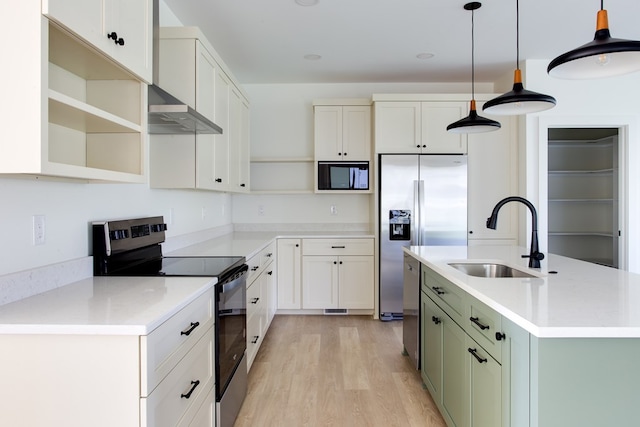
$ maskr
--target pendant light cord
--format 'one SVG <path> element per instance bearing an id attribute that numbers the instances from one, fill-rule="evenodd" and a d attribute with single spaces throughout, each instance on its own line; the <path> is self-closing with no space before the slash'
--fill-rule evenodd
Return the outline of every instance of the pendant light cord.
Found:
<path id="1" fill-rule="evenodd" d="M 472 100 L 476 99 L 475 98 L 475 94 L 474 96 L 475 90 L 475 82 L 474 84 L 475 79 L 474 50 L 475 50 L 474 43 L 474 11 L 472 8 L 471 13 L 472 11 L 471 28 L 471 44 L 472 50 L 471 54 L 472 64 Z"/>
<path id="2" fill-rule="evenodd" d="M 519 0 L 516 0 L 516 13 L 517 17 L 516 22 L 516 31 L 517 35 L 516 40 L 516 53 L 517 51 L 516 60 L 516 69 L 519 70 L 519 55 L 520 51 L 519 42 Z"/>

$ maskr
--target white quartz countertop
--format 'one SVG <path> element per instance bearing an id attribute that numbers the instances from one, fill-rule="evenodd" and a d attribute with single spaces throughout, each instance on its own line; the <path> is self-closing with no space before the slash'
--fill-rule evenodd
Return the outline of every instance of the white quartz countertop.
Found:
<path id="1" fill-rule="evenodd" d="M 0 306 L 0 334 L 83 334 L 106 335 L 146 335 L 202 294 L 215 285 L 217 279 L 198 277 L 173 277 L 169 278 L 157 277 L 93 277 L 5 305 Z"/>
<path id="2" fill-rule="evenodd" d="M 640 275 L 547 253 L 540 269 L 528 269 L 528 259 L 521 258 L 521 254 L 528 254 L 528 249 L 511 246 L 444 247 L 430 246 L 413 246 L 404 250 L 472 296 L 484 303 L 537 337 L 579 337 L 586 338 L 609 337 L 640 337 Z M 502 263 L 531 273 L 540 277 L 532 278 L 482 278 L 470 276 L 447 265 L 456 262 L 486 262 Z"/>
<path id="3" fill-rule="evenodd" d="M 234 232 L 212 239 L 164 254 L 168 256 L 243 256 L 249 259 L 276 238 L 371 238 L 375 237 L 369 232 L 351 231 L 329 232 L 325 231 L 244 231 L 240 232 Z"/>

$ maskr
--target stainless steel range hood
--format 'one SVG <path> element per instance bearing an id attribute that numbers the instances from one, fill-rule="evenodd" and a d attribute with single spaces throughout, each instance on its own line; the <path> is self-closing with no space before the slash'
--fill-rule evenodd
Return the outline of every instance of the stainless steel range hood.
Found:
<path id="1" fill-rule="evenodd" d="M 203 115 L 198 112 L 185 103 L 179 100 L 164 90 L 158 85 L 159 79 L 159 0 L 153 0 L 153 84 L 148 87 L 148 134 L 223 134 L 222 128 Z"/>

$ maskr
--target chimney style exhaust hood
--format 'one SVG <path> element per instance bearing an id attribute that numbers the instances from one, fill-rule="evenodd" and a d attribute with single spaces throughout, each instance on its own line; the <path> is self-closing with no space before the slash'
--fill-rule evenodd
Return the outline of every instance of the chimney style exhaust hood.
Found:
<path id="1" fill-rule="evenodd" d="M 153 0 L 153 84 L 148 87 L 148 134 L 223 134 L 222 128 L 203 115 L 198 112 L 185 103 L 179 100 L 158 86 L 159 78 L 159 0 Z"/>

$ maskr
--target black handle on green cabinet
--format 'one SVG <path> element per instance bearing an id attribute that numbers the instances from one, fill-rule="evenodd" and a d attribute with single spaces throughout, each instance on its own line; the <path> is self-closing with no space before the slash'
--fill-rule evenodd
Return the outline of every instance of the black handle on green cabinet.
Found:
<path id="1" fill-rule="evenodd" d="M 475 324 L 482 330 L 486 330 L 490 328 L 488 325 L 485 325 L 479 322 L 479 318 L 477 317 L 470 317 L 469 320 Z"/>
<path id="2" fill-rule="evenodd" d="M 432 316 L 432 321 L 437 325 L 441 323 L 441 321 L 438 317 L 434 316 Z"/>
<path id="3" fill-rule="evenodd" d="M 190 398 L 192 394 L 200 383 L 199 379 L 195 381 L 191 381 L 191 385 L 192 385 L 191 389 L 185 394 L 181 394 L 181 398 L 185 398 L 188 399 Z"/>
<path id="4" fill-rule="evenodd" d="M 441 287 L 433 286 L 432 285 L 432 289 L 439 295 L 442 295 L 446 293 L 446 292 L 443 291 Z"/>
<path id="5" fill-rule="evenodd" d="M 190 327 L 185 330 L 181 331 L 181 335 L 184 335 L 189 336 L 193 331 L 193 330 L 199 326 L 199 322 L 191 322 L 190 325 Z"/>
<path id="6" fill-rule="evenodd" d="M 487 362 L 487 359 L 485 358 L 480 357 L 477 353 L 477 351 L 476 349 L 468 348 L 468 352 L 472 354 L 479 363 L 483 363 Z"/>
<path id="7" fill-rule="evenodd" d="M 496 340 L 499 341 L 503 340 L 507 337 L 506 336 L 503 332 L 496 332 L 495 335 Z"/>

